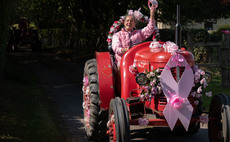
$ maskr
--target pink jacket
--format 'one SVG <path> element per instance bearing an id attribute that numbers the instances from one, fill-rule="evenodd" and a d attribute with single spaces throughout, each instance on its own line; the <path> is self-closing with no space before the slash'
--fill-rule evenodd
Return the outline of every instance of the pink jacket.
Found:
<path id="1" fill-rule="evenodd" d="M 142 29 L 138 30 L 135 30 L 131 32 L 124 30 L 126 29 L 120 29 L 122 30 L 118 32 L 113 35 L 112 42 L 112 48 L 115 54 L 115 61 L 119 67 L 120 65 L 120 61 L 124 53 L 122 53 L 122 48 L 128 47 L 136 43 L 142 42 L 143 41 L 149 37 L 153 32 L 155 28 L 155 23 L 152 19 L 151 21 L 149 21 L 148 25 Z"/>

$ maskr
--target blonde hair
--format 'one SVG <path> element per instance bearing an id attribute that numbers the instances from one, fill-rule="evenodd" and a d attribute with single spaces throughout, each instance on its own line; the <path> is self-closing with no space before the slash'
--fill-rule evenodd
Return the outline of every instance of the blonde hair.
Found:
<path id="1" fill-rule="evenodd" d="M 135 25 L 137 22 L 137 20 L 135 16 L 130 14 L 130 15 L 125 16 L 124 22 L 125 21 L 126 21 L 127 16 L 128 17 L 132 17 L 134 21 Z"/>

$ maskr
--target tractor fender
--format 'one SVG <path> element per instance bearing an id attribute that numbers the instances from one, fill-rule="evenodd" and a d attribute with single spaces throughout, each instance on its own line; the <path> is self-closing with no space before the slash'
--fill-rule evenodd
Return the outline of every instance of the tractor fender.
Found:
<path id="1" fill-rule="evenodd" d="M 115 89 L 113 81 L 113 70 L 112 66 L 111 57 L 109 53 L 110 52 L 96 52 L 96 56 L 98 71 L 99 90 L 100 94 L 100 108 L 106 110 L 110 109 L 109 108 L 110 101 L 113 97 L 114 99 L 114 89 Z"/>

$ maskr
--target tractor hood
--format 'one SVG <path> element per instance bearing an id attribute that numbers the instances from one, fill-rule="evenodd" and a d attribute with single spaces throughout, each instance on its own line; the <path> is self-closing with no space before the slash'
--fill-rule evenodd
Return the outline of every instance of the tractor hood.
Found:
<path id="1" fill-rule="evenodd" d="M 140 72 L 143 72 L 145 68 L 146 69 L 151 70 L 159 68 L 164 68 L 166 64 L 172 55 L 170 54 L 172 53 L 164 52 L 164 49 L 162 48 L 157 51 L 154 51 L 150 48 L 141 48 L 140 50 L 136 52 L 134 59 L 134 60 L 136 63 L 137 67 L 138 67 Z M 194 65 L 194 56 L 189 52 L 185 50 L 178 50 L 179 54 L 183 55 L 186 60 L 191 67 L 195 66 Z"/>

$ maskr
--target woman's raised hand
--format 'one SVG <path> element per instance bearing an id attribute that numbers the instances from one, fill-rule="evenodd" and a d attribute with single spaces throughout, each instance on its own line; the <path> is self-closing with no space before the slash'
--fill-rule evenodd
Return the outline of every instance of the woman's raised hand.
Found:
<path id="1" fill-rule="evenodd" d="M 150 8 L 150 20 L 154 20 L 155 12 L 156 8 L 155 5 L 152 5 Z"/>

